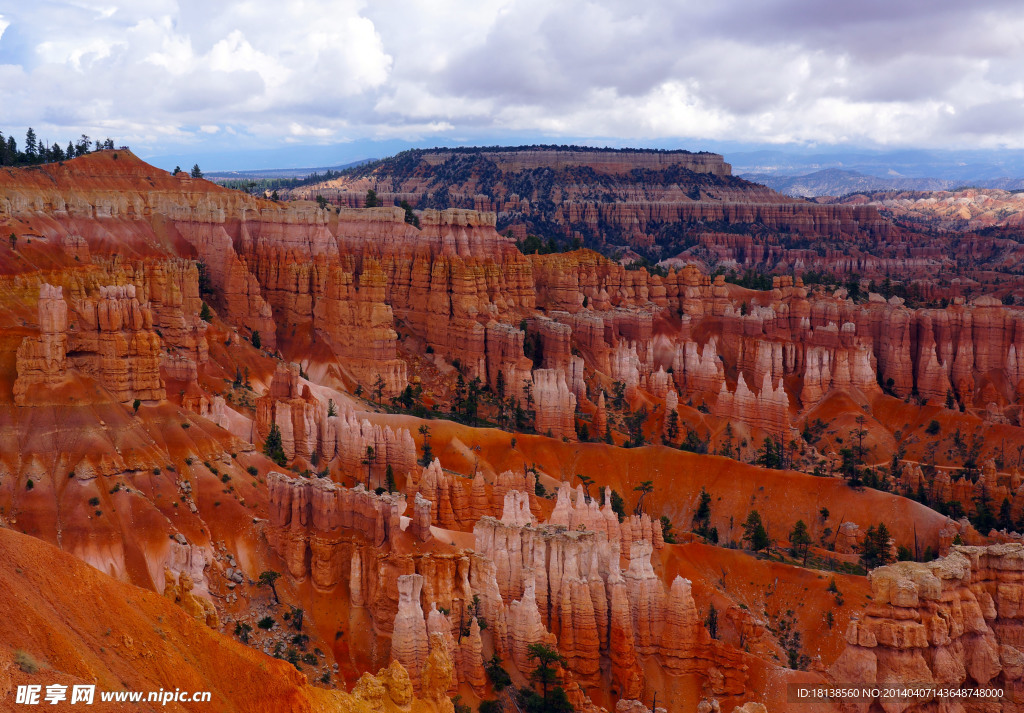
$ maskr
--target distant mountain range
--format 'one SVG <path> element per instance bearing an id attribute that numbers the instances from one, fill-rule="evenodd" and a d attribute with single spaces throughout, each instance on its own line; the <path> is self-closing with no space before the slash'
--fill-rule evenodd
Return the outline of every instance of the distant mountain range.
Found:
<path id="1" fill-rule="evenodd" d="M 744 179 L 767 186 L 783 194 L 800 197 L 839 196 L 860 192 L 919 190 L 927 191 L 940 190 L 950 190 L 968 185 L 983 188 L 997 188 L 1009 190 L 1018 190 L 1024 188 L 1024 179 L 1005 177 L 968 181 L 927 177 L 884 177 L 868 175 L 855 171 L 830 168 L 796 176 L 751 173 L 741 174 Z"/>
<path id="2" fill-rule="evenodd" d="M 819 153 L 787 149 L 778 150 L 741 151 L 725 154 L 735 174 L 789 195 L 807 197 L 848 194 L 863 191 L 906 190 L 947 190 L 969 186 L 1014 190 L 1024 188 L 1024 151 L 1014 149 L 1000 150 L 947 151 L 927 150 L 873 151 L 839 151 Z"/>
<path id="3" fill-rule="evenodd" d="M 322 174 L 328 171 L 340 171 L 373 162 L 376 158 L 367 158 L 340 165 L 323 167 L 297 168 L 270 169 L 235 171 L 205 172 L 204 178 L 214 181 L 228 180 L 263 179 L 276 179 L 303 178 L 312 174 Z"/>

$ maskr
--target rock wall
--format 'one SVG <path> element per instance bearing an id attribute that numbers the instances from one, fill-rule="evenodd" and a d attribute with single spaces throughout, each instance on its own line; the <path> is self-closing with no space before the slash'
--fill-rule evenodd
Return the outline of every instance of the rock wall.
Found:
<path id="1" fill-rule="evenodd" d="M 944 688 L 1001 688 L 1006 696 L 1000 701 L 966 698 L 955 701 L 963 711 L 1018 710 L 1021 693 L 1024 688 L 1024 611 L 1021 607 L 1024 565 L 1024 545 L 1017 543 L 980 547 L 954 546 L 948 556 L 928 563 L 903 562 L 873 570 L 869 575 L 873 599 L 861 617 L 851 621 L 846 635 L 847 647 L 828 673 L 833 680 L 846 683 L 883 684 L 887 682 L 912 682 Z M 945 703 L 928 697 L 885 702 L 885 706 L 898 706 L 898 710 L 910 712 L 940 710 Z M 879 703 L 865 698 L 841 700 L 842 710 L 866 712 Z"/>
<path id="2" fill-rule="evenodd" d="M 59 386 L 69 367 L 101 383 L 116 401 L 129 402 L 134 399 L 159 400 L 165 397 L 164 385 L 160 376 L 161 342 L 153 327 L 153 317 L 148 305 L 138 303 L 134 285 L 100 287 L 98 297 L 78 299 L 73 304 L 74 323 L 69 325 L 69 310 L 60 288 L 43 283 L 40 287 L 38 311 L 40 336 L 25 338 L 18 350 L 16 365 L 18 376 L 14 389 L 16 403 L 23 405 L 37 398 L 45 398 L 45 391 L 36 391 L 39 386 Z"/>
<path id="3" fill-rule="evenodd" d="M 269 516 L 267 540 L 285 561 L 290 575 L 301 582 L 310 576 L 317 589 L 330 590 L 347 576 L 351 578 L 353 566 L 345 567 L 347 553 L 353 541 L 378 547 L 392 540 L 401 529 L 400 518 L 406 508 L 405 497 L 391 494 L 376 495 L 365 491 L 361 485 L 353 489 L 344 488 L 326 479 L 294 478 L 273 471 L 267 477 Z"/>

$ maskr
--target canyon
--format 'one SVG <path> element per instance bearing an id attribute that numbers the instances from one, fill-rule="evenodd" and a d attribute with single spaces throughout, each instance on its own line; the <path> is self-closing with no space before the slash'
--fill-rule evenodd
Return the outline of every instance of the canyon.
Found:
<path id="1" fill-rule="evenodd" d="M 881 277 L 892 266 L 907 280 L 959 268 L 932 236 L 895 222 L 873 205 L 815 205 L 734 178 L 718 154 L 557 150 L 419 151 L 307 190 L 327 202 L 257 198 L 184 174 L 168 175 L 121 148 L 23 170 L 0 168 L 0 546 L 89 575 L 83 598 L 115 617 L 122 599 L 144 601 L 147 612 L 206 654 L 230 645 L 231 657 L 215 664 L 240 672 L 263 666 L 266 710 L 454 710 L 453 698 L 473 707 L 510 696 L 495 684 L 496 666 L 519 688 L 529 688 L 538 649 L 557 654 L 553 675 L 576 711 L 630 710 L 656 697 L 666 711 L 841 710 L 827 699 L 792 707 L 787 688 L 793 684 L 927 680 L 979 688 L 994 682 L 1014 692 L 1020 668 L 1013 620 L 1024 516 L 1024 312 L 968 272 L 913 298 L 882 294 Z M 582 248 L 657 245 L 659 225 L 705 227 L 703 242 L 738 267 L 772 261 L 760 290 L 709 269 L 709 254 L 680 251 L 656 270 Z M 67 635 L 68 649 L 45 648 L 21 632 L 7 644 L 43 660 L 77 681 L 115 664 L 96 653 L 100 638 L 79 621 Z M 792 246 L 775 253 L 750 248 L 785 239 L 850 243 L 878 262 L 856 263 L 864 280 L 811 280 L 822 264 L 795 260 L 797 250 L 813 251 L 830 272 L 846 274 L 851 257 Z M 525 254 L 521 249 L 528 230 L 563 241 L 578 237 L 580 248 Z M 862 557 L 883 522 L 889 539 L 874 560 Z M 756 546 L 746 526 L 755 511 L 768 545 Z M 217 694 L 241 711 L 248 705 L 228 689 Z M 371 187 L 386 205 L 362 208 Z M 843 702 L 865 712 L 889 703 Z M 976 255 L 978 270 L 992 268 L 988 253 Z M 171 685 L 142 671 L 139 683 Z M 547 175 L 549 194 L 529 183 Z"/>

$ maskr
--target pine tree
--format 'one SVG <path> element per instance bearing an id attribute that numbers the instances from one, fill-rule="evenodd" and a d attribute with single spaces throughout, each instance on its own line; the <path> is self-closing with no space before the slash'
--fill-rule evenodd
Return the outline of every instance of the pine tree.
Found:
<path id="1" fill-rule="evenodd" d="M 204 321 L 211 323 L 213 316 L 209 307 L 206 302 L 203 301 L 199 317 Z"/>
<path id="2" fill-rule="evenodd" d="M 666 436 L 666 445 L 675 443 L 678 437 L 679 430 L 678 425 L 678 412 L 674 410 L 667 415 Z"/>
<path id="3" fill-rule="evenodd" d="M 880 523 L 875 527 L 869 527 L 860 548 L 860 557 L 862 565 L 868 570 L 887 565 L 894 561 L 894 557 L 890 550 L 890 535 L 885 523 Z"/>
<path id="4" fill-rule="evenodd" d="M 38 148 L 36 135 L 33 129 L 29 127 L 26 133 L 25 148 L 25 153 L 29 160 L 29 162 L 34 162 L 37 157 L 37 152 Z"/>
<path id="5" fill-rule="evenodd" d="M 747 518 L 743 525 L 744 534 L 743 539 L 748 542 L 752 551 L 757 552 L 766 549 L 770 546 L 770 540 L 759 513 L 755 509 L 749 513 Z"/>
<path id="6" fill-rule="evenodd" d="M 705 621 L 705 625 L 712 639 L 718 639 L 718 614 L 716 609 L 712 603 L 710 606 L 708 615 Z"/>
<path id="7" fill-rule="evenodd" d="M 809 548 L 812 543 L 812 539 L 808 531 L 807 526 L 802 519 L 796 522 L 794 527 L 789 535 L 789 539 L 791 546 L 790 551 L 792 556 L 797 557 L 802 557 L 805 566 L 809 552 Z"/>
<path id="8" fill-rule="evenodd" d="M 1011 531 L 1013 528 L 1013 524 L 1011 512 L 1011 505 L 1008 498 L 1004 498 L 1000 507 L 999 519 L 998 524 L 1000 530 Z"/>
<path id="9" fill-rule="evenodd" d="M 287 461 L 283 448 L 282 438 L 280 430 L 277 424 L 273 423 L 264 445 L 263 451 L 265 455 L 280 466 L 284 466 Z"/>
<path id="10" fill-rule="evenodd" d="M 192 178 L 203 178 L 203 174 L 198 164 L 194 164 L 190 174 Z"/>

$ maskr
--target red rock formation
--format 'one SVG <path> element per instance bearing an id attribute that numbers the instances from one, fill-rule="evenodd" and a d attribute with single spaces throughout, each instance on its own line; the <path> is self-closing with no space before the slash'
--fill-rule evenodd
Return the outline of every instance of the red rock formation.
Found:
<path id="1" fill-rule="evenodd" d="M 833 680 L 859 684 L 912 681 L 918 684 L 952 688 L 996 687 L 1004 689 L 1006 695 L 1016 697 L 1022 688 L 1021 678 L 1024 673 L 1024 657 L 1018 649 L 1021 590 L 1019 575 L 1024 545 L 1018 543 L 985 547 L 954 547 L 947 557 L 925 564 L 903 562 L 874 570 L 869 574 L 873 598 L 862 618 L 852 620 L 846 634 L 848 646 L 828 673 Z M 897 699 L 901 710 L 914 712 L 933 709 L 938 700 L 929 697 Z M 874 699 L 842 699 L 843 711 L 867 711 Z M 983 710 L 969 704 L 964 710 Z"/>
<path id="2" fill-rule="evenodd" d="M 604 391 L 602 390 L 598 397 L 597 408 L 592 422 L 593 426 L 593 435 L 596 437 L 602 437 L 606 432 L 608 427 L 607 410 Z"/>
<path id="3" fill-rule="evenodd" d="M 291 460 L 298 456 L 308 458 L 317 449 L 318 423 L 321 419 L 319 402 L 311 396 L 308 387 L 301 388 L 298 364 L 279 363 L 268 392 L 257 401 L 256 431 L 259 438 L 266 439 L 273 425 L 277 425 L 280 431 L 283 449 L 287 459 Z"/>
<path id="4" fill-rule="evenodd" d="M 409 532 L 418 540 L 422 542 L 428 541 L 432 538 L 432 534 L 430 530 L 431 524 L 431 502 L 423 497 L 419 492 L 414 495 L 413 514 L 409 528 Z"/>
<path id="5" fill-rule="evenodd" d="M 136 298 L 134 285 L 119 287 L 99 287 L 99 299 L 85 298 L 74 302 L 75 325 L 69 329 L 68 307 L 59 288 L 44 284 L 40 288 L 39 319 L 40 337 L 25 339 L 18 353 L 19 378 L 15 385 L 16 402 L 23 404 L 41 395 L 32 390 L 33 386 L 57 386 L 64 377 L 68 368 L 74 368 L 78 373 L 92 377 L 102 384 L 116 401 L 159 400 L 166 396 L 160 375 L 160 339 L 153 330 L 152 314 L 147 305 L 141 305 Z"/>
<path id="6" fill-rule="evenodd" d="M 551 369 L 538 369 L 533 372 L 533 395 L 535 402 L 536 417 L 535 428 L 539 433 L 548 434 L 556 438 L 566 438 L 574 441 L 576 437 L 575 426 L 576 397 L 567 386 L 564 371 Z"/>
<path id="7" fill-rule="evenodd" d="M 774 389 L 767 372 L 756 396 L 747 386 L 742 374 L 738 377 L 736 390 L 731 393 L 723 383 L 713 410 L 714 414 L 722 418 L 739 421 L 764 430 L 783 439 L 788 432 L 790 426 L 789 399 L 781 383 Z"/>
<path id="8" fill-rule="evenodd" d="M 394 315 L 386 300 L 387 279 L 376 260 L 368 259 L 363 262 L 362 271 L 357 277 L 354 272 L 354 263 L 349 259 L 346 266 L 330 265 L 323 293 L 316 302 L 313 312 L 313 323 L 318 332 L 327 340 L 335 354 L 345 359 L 348 366 L 367 384 L 373 384 L 379 375 L 387 386 L 382 394 L 389 396 L 401 392 L 407 384 L 406 364 L 396 356 L 397 334 L 394 329 Z"/>
<path id="9" fill-rule="evenodd" d="M 45 284 L 40 285 L 38 315 L 40 330 L 39 338 L 26 337 L 18 348 L 16 363 L 18 377 L 14 386 L 14 396 L 16 404 L 23 405 L 40 395 L 39 387 L 59 384 L 66 374 L 67 332 L 68 326 L 67 305 L 62 296 L 61 288 Z"/>
<path id="10" fill-rule="evenodd" d="M 394 621 L 394 627 L 392 635 L 391 656 L 393 660 L 399 662 L 407 670 L 415 692 L 440 688 L 440 681 L 434 681 L 436 663 L 429 667 L 429 674 L 425 670 L 430 656 L 435 648 L 428 639 L 426 623 L 420 601 L 423 577 L 417 574 L 398 576 L 398 611 Z M 446 679 L 441 690 L 447 691 L 450 682 Z M 440 647 L 445 648 L 443 638 L 440 643 Z"/>
<path id="11" fill-rule="evenodd" d="M 485 333 L 485 344 L 487 371 L 487 382 L 494 390 L 499 388 L 499 373 L 505 394 L 516 395 L 522 393 L 523 386 L 531 381 L 532 361 L 523 355 L 524 334 L 520 329 L 508 324 L 491 320 L 487 323 Z"/>
<path id="12" fill-rule="evenodd" d="M 270 514 L 270 527 L 267 537 L 271 545 L 286 562 L 288 571 L 298 581 L 311 575 L 315 586 L 323 590 L 330 590 L 352 572 L 345 567 L 343 551 L 345 543 L 356 541 L 378 546 L 393 539 L 400 530 L 400 518 L 406 507 L 404 498 L 386 493 L 380 496 L 366 492 L 360 485 L 353 489 L 344 488 L 324 479 L 291 478 L 280 473 L 271 472 L 267 477 L 268 503 Z M 307 559 L 307 547 L 312 549 L 311 559 Z"/>

